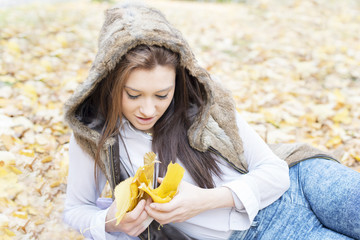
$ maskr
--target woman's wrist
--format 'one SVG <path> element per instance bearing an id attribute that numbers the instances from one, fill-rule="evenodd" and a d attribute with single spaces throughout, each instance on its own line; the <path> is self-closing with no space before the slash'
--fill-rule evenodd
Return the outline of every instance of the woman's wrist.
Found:
<path id="1" fill-rule="evenodd" d="M 105 231 L 108 232 L 115 232 L 116 230 L 115 223 L 116 221 L 115 216 L 114 212 L 115 214 L 114 208 L 116 208 L 116 204 L 113 203 L 108 209 L 107 214 L 105 220 Z"/>
<path id="2" fill-rule="evenodd" d="M 221 187 L 217 188 L 207 189 L 202 189 L 202 192 L 201 197 L 202 201 L 200 201 L 201 206 L 204 210 L 209 210 L 213 209 L 220 208 L 234 207 L 235 205 L 233 198 L 232 193 L 230 189 L 226 187 Z"/>

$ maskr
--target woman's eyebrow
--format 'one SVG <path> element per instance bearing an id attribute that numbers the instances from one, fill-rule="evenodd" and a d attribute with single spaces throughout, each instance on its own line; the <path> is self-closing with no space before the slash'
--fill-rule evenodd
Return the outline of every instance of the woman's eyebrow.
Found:
<path id="1" fill-rule="evenodd" d="M 137 92 L 141 92 L 141 91 L 127 86 L 124 86 L 124 88 L 127 88 L 133 91 Z"/>
<path id="2" fill-rule="evenodd" d="M 170 86 L 164 89 L 157 91 L 156 93 L 167 91 L 171 89 L 172 87 L 173 89 L 173 85 Z M 138 92 L 142 92 L 139 90 L 135 89 L 128 86 L 124 86 L 124 88 L 127 88 L 133 91 Z"/>
<path id="3" fill-rule="evenodd" d="M 156 93 L 167 91 L 173 88 L 173 85 L 170 86 L 162 90 L 157 91 Z"/>

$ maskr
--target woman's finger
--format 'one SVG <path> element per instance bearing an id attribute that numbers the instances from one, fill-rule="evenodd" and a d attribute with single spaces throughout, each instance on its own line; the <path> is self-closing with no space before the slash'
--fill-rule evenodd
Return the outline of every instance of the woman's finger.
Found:
<path id="1" fill-rule="evenodd" d="M 139 226 L 139 227 L 135 234 L 135 236 L 141 235 L 140 234 L 144 231 L 145 231 L 151 222 L 146 220 L 140 225 Z M 150 217 L 145 218 L 147 219 Z M 146 215 L 148 216 L 147 213 Z M 149 219 L 152 220 L 154 219 Z"/>
<path id="2" fill-rule="evenodd" d="M 163 178 L 159 177 L 158 176 L 157 182 L 161 184 L 163 180 Z"/>
<path id="3" fill-rule="evenodd" d="M 175 200 L 174 200 L 167 203 L 152 203 L 148 206 L 153 210 L 154 210 L 162 212 L 171 212 L 178 208 L 177 204 Z"/>
<path id="4" fill-rule="evenodd" d="M 145 210 L 143 211 L 142 212 L 138 218 L 134 221 L 134 225 L 139 225 L 139 226 L 141 225 L 142 226 L 148 217 L 148 214 Z"/>
<path id="5" fill-rule="evenodd" d="M 123 220 L 126 222 L 132 222 L 137 220 L 144 210 L 145 206 L 145 200 L 141 200 L 134 209 L 130 212 L 126 213 Z"/>
<path id="6" fill-rule="evenodd" d="M 153 218 L 157 221 L 162 224 L 165 224 L 170 222 L 175 218 L 178 213 L 178 210 L 176 210 L 169 212 L 164 212 L 155 210 L 149 207 L 146 207 L 145 209 L 148 215 Z"/>

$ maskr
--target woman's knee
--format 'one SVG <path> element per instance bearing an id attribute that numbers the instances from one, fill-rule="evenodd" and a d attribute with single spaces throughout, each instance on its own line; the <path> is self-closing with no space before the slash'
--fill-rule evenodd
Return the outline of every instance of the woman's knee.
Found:
<path id="1" fill-rule="evenodd" d="M 341 164 L 329 160 L 313 159 L 306 163 L 306 161 L 299 166 L 299 171 L 303 192 L 313 211 L 323 225 L 337 232 L 339 232 L 357 239 L 360 239 L 360 211 L 357 210 L 360 203 L 360 173 L 357 172 Z"/>

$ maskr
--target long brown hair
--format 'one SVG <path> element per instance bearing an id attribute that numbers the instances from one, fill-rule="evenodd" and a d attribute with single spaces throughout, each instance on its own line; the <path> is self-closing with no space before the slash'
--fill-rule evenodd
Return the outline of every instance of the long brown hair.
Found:
<path id="1" fill-rule="evenodd" d="M 184 67 L 180 66 L 179 55 L 163 47 L 143 45 L 139 45 L 130 51 L 122 58 L 113 71 L 101 82 L 92 95 L 92 103 L 96 105 L 97 110 L 97 118 L 101 117 L 104 119 L 101 131 L 101 136 L 96 153 L 95 161 L 98 163 L 100 159 L 100 153 L 103 145 L 108 138 L 119 134 L 119 124 L 122 118 L 121 102 L 123 89 L 126 81 L 132 71 L 136 69 L 145 69 L 150 70 L 154 68 L 158 65 L 165 66 L 173 66 L 176 70 L 176 76 L 175 91 L 173 99 L 167 110 L 154 126 L 152 146 L 153 150 L 158 154 L 158 158 L 162 163 L 160 166 L 160 176 L 164 174 L 167 166 L 171 161 L 175 162 L 177 158 L 183 163 L 189 173 L 197 184 L 201 187 L 206 188 L 210 188 L 214 187 L 213 174 L 220 176 L 221 172 L 216 162 L 216 158 L 209 152 L 200 152 L 192 148 L 189 144 L 187 132 L 192 123 L 195 116 L 202 107 L 206 99 L 206 95 L 202 85 L 192 76 L 188 72 Z"/>

